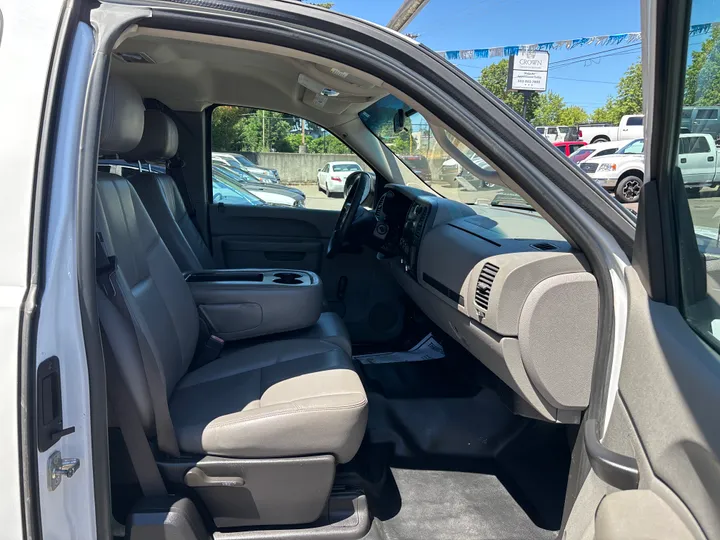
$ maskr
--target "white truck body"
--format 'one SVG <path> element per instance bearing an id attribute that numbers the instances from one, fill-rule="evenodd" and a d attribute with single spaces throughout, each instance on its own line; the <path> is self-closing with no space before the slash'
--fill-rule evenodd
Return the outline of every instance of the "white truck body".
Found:
<path id="1" fill-rule="evenodd" d="M 684 184 L 688 187 L 693 188 L 717 185 L 720 181 L 720 175 L 718 171 L 718 161 L 720 154 L 712 136 L 708 134 L 681 134 L 678 156 L 678 165 L 682 172 Z M 619 150 L 618 153 L 586 160 L 580 164 L 580 168 L 586 172 L 597 184 L 609 190 L 614 190 L 618 183 L 625 178 L 631 176 L 644 180 L 644 168 L 645 164 L 642 139 L 637 139 Z"/>
<path id="2" fill-rule="evenodd" d="M 594 143 L 615 141 L 620 140 L 631 140 L 644 137 L 643 126 L 644 115 L 626 115 L 621 118 L 619 126 L 602 126 L 582 125 L 578 126 L 582 134 L 579 139 L 591 144 Z"/>

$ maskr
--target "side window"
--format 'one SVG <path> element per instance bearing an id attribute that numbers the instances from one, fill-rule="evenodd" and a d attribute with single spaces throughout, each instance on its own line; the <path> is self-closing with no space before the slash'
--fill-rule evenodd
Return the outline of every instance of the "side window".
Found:
<path id="1" fill-rule="evenodd" d="M 628 118 L 627 123 L 628 126 L 642 126 L 643 124 L 643 117 L 638 116 L 635 116 Z"/>
<path id="2" fill-rule="evenodd" d="M 600 157 L 602 156 L 614 154 L 617 150 L 616 148 L 612 148 L 612 149 L 601 150 L 596 153 L 594 157 Z"/>
<path id="3" fill-rule="evenodd" d="M 701 109 L 697 111 L 696 119 L 701 120 L 708 120 L 712 119 L 713 120 L 718 119 L 718 109 Z"/>
<path id="4" fill-rule="evenodd" d="M 687 64 L 682 118 L 686 118 L 687 112 L 694 112 L 694 121 L 690 123 L 680 121 L 678 169 L 687 195 L 693 231 L 684 231 L 684 237 L 680 242 L 681 251 L 680 276 L 682 284 L 683 312 L 690 325 L 713 346 L 720 351 L 720 189 L 717 148 L 714 143 L 718 137 L 717 122 L 707 121 L 718 119 L 718 108 L 706 106 L 720 103 L 720 72 L 717 68 L 720 48 L 720 28 L 713 28 L 701 38 L 690 37 Z M 696 0 L 693 4 L 693 17 L 700 11 L 707 17 L 713 12 L 718 14 L 717 6 L 709 0 Z M 690 250 L 684 242 L 693 237 L 697 243 L 700 255 Z"/>
<path id="5" fill-rule="evenodd" d="M 347 193 L 346 179 L 352 172 L 360 170 L 371 172 L 371 168 L 356 155 L 339 139 L 317 124 L 292 115 L 266 110 L 229 106 L 218 106 L 213 109 L 211 119 L 211 153 L 213 176 L 213 202 L 236 205 L 261 205 L 316 209 L 339 210 Z M 331 175 L 321 175 L 332 166 L 337 167 Z"/>
<path id="6" fill-rule="evenodd" d="M 550 135 L 557 135 L 557 128 L 551 127 L 552 128 L 548 128 L 547 133 Z"/>

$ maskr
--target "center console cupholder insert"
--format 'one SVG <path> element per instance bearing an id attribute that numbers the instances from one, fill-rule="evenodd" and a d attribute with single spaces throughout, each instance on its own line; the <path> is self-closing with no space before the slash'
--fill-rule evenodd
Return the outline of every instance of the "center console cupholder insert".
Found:
<path id="1" fill-rule="evenodd" d="M 303 282 L 299 278 L 303 277 L 300 274 L 287 272 L 274 273 L 275 280 L 274 278 L 273 281 L 274 283 L 295 285 L 300 284 Z"/>

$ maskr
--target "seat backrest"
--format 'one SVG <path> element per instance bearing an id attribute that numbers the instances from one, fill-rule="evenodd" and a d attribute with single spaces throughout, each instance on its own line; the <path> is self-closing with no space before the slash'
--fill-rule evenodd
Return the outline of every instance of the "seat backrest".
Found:
<path id="1" fill-rule="evenodd" d="M 103 316 L 104 329 L 147 431 L 153 430 L 152 404 L 149 392 L 164 391 L 168 396 L 179 380 L 187 371 L 195 351 L 199 332 L 199 320 L 195 303 L 181 272 L 162 240 L 132 185 L 122 177 L 107 173 L 98 173 L 97 190 L 96 227 L 102 236 L 107 252 L 117 258 L 117 280 L 126 305 L 144 336 L 165 380 L 165 388 L 149 388 L 144 373 L 143 362 L 133 324 L 123 316 L 107 298 L 98 294 L 98 309 Z M 111 78 L 103 115 L 103 130 L 101 136 L 101 152 L 124 155 L 140 141 L 143 132 L 144 110 L 142 100 L 138 93 L 124 81 Z M 118 122 L 105 119 L 124 119 Z"/>
<path id="2" fill-rule="evenodd" d="M 154 223 L 160 235 L 182 271 L 195 271 L 215 267 L 211 253 L 188 213 L 175 181 L 170 175 L 151 172 L 141 172 L 132 176 L 130 180 Z M 144 131 L 140 142 L 135 149 L 123 156 L 129 161 L 163 161 L 171 158 L 176 155 L 178 144 L 178 134 L 176 124 L 164 113 L 157 110 L 146 110 Z"/>

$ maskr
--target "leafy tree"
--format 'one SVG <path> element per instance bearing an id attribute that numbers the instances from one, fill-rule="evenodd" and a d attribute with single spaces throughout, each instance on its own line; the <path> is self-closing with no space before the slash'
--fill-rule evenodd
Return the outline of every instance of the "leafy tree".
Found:
<path id="1" fill-rule="evenodd" d="M 576 105 L 566 107 L 560 112 L 558 125 L 566 125 L 571 126 L 587 122 L 588 118 L 587 112 L 582 108 Z"/>
<path id="2" fill-rule="evenodd" d="M 538 97 L 537 106 L 534 113 L 533 122 L 534 125 L 559 125 L 563 124 L 560 120 L 561 113 L 566 108 L 564 100 L 560 95 L 552 91 L 548 91 Z"/>
<path id="3" fill-rule="evenodd" d="M 261 110 L 257 110 L 254 115 L 247 117 L 242 125 L 242 131 L 244 142 L 244 150 L 256 152 L 261 151 L 279 150 L 286 147 L 285 139 L 290 129 L 290 124 L 284 119 L 282 114 L 277 112 Z"/>
<path id="4" fill-rule="evenodd" d="M 212 114 L 212 147 L 214 151 L 235 152 L 242 150 L 244 145 L 243 128 L 243 123 L 245 115 L 249 112 L 249 109 L 239 107 L 221 106 L 215 109 Z"/>
<path id="5" fill-rule="evenodd" d="M 327 133 L 320 137 L 307 141 L 308 153 L 349 154 L 352 151 L 339 139 L 333 135 Z"/>
<path id="6" fill-rule="evenodd" d="M 522 93 L 507 90 L 507 80 L 509 67 L 509 63 L 508 59 L 504 59 L 496 63 L 488 66 L 483 69 L 478 80 L 481 84 L 501 100 L 521 115 L 522 114 L 524 97 Z M 527 118 L 534 118 L 539 99 L 538 94 L 534 92 L 529 96 L 527 111 Z"/>
<path id="7" fill-rule="evenodd" d="M 686 72 L 686 79 L 684 101 L 685 106 L 710 106 L 720 104 L 720 28 L 713 28 L 710 36 L 703 43 L 700 50 L 692 52 L 692 60 Z"/>
<path id="8" fill-rule="evenodd" d="M 610 122 L 615 124 L 619 123 L 622 116 L 630 114 L 640 114 L 643 110 L 642 81 L 642 67 L 640 62 L 636 62 L 629 67 L 617 85 L 617 97 L 609 97 L 604 105 L 593 112 L 592 118 L 594 122 Z"/>

